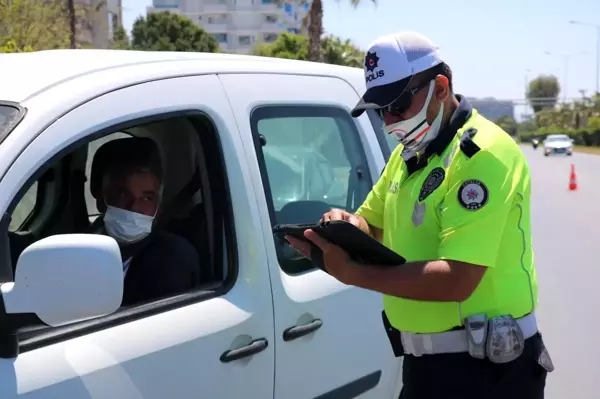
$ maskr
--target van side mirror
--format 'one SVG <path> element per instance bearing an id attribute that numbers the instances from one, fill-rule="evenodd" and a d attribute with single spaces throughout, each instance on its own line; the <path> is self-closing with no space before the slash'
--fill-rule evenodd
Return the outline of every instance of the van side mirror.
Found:
<path id="1" fill-rule="evenodd" d="M 107 315 L 116 311 L 121 305 L 123 293 L 123 268 L 119 246 L 113 238 L 103 235 L 81 234 L 52 235 L 28 246 L 19 257 L 16 268 L 14 282 L 1 284 L 0 291 L 4 308 L 0 312 L 5 311 L 4 319 L 10 323 L 10 314 L 35 314 L 45 324 L 54 327 Z"/>

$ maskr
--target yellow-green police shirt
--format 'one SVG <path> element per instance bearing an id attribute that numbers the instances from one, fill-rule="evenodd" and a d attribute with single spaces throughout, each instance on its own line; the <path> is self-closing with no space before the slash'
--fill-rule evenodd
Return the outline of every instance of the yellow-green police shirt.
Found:
<path id="1" fill-rule="evenodd" d="M 472 295 L 464 302 L 437 302 L 413 300 L 384 295 L 384 308 L 390 323 L 399 330 L 417 333 L 432 333 L 446 331 L 463 325 L 464 318 L 472 314 L 486 313 L 490 317 L 505 314 L 521 317 L 532 311 L 537 303 L 537 284 L 531 245 L 530 222 L 530 172 L 522 151 L 511 137 L 499 127 L 482 116 L 461 96 L 456 96 L 461 103 L 447 126 L 427 148 L 428 156 L 406 159 L 400 145 L 393 153 L 380 178 L 357 213 L 365 218 L 370 225 L 383 229 L 384 244 L 406 258 L 408 262 L 444 259 L 460 261 L 488 267 L 484 277 Z"/>

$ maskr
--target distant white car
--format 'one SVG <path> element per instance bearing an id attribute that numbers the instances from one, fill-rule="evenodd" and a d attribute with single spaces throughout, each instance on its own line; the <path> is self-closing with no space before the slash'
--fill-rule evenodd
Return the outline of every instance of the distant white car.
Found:
<path id="1" fill-rule="evenodd" d="M 554 134 L 546 137 L 543 143 L 544 153 L 545 156 L 548 156 L 552 154 L 565 154 L 571 157 L 573 150 L 573 140 L 568 136 L 564 134 Z"/>

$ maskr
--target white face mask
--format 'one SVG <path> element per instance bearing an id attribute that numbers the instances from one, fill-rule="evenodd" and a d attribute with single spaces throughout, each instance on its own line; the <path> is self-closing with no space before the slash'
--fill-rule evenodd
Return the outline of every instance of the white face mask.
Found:
<path id="1" fill-rule="evenodd" d="M 407 151 L 414 152 L 422 151 L 426 146 L 430 142 L 436 137 L 439 131 L 442 119 L 444 107 L 442 103 L 438 114 L 430 126 L 426 117 L 428 107 L 434 92 L 435 82 L 431 81 L 429 87 L 427 98 L 424 105 L 418 114 L 408 120 L 404 120 L 384 127 L 385 132 L 392 135 L 398 141 L 402 144 Z"/>
<path id="2" fill-rule="evenodd" d="M 131 244 L 139 241 L 145 238 L 151 233 L 153 224 L 154 217 L 107 205 L 107 209 L 103 219 L 104 224 L 107 234 L 120 243 Z"/>

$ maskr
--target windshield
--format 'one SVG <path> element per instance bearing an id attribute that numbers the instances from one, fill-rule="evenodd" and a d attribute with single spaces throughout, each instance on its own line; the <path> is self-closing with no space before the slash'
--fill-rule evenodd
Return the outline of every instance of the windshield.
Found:
<path id="1" fill-rule="evenodd" d="M 548 142 L 559 142 L 564 141 L 569 142 L 570 140 L 571 139 L 567 136 L 550 136 L 546 138 L 547 143 Z"/>
<path id="2" fill-rule="evenodd" d="M 386 162 L 393 151 L 399 143 L 395 138 L 385 132 L 383 122 L 377 115 L 374 110 L 367 110 L 366 112 L 369 117 L 372 126 L 377 136 L 377 138 L 385 158 Z"/>
<path id="3" fill-rule="evenodd" d="M 0 103 L 0 141 L 7 136 L 20 120 L 22 116 L 22 110 L 16 106 L 8 105 Z"/>

